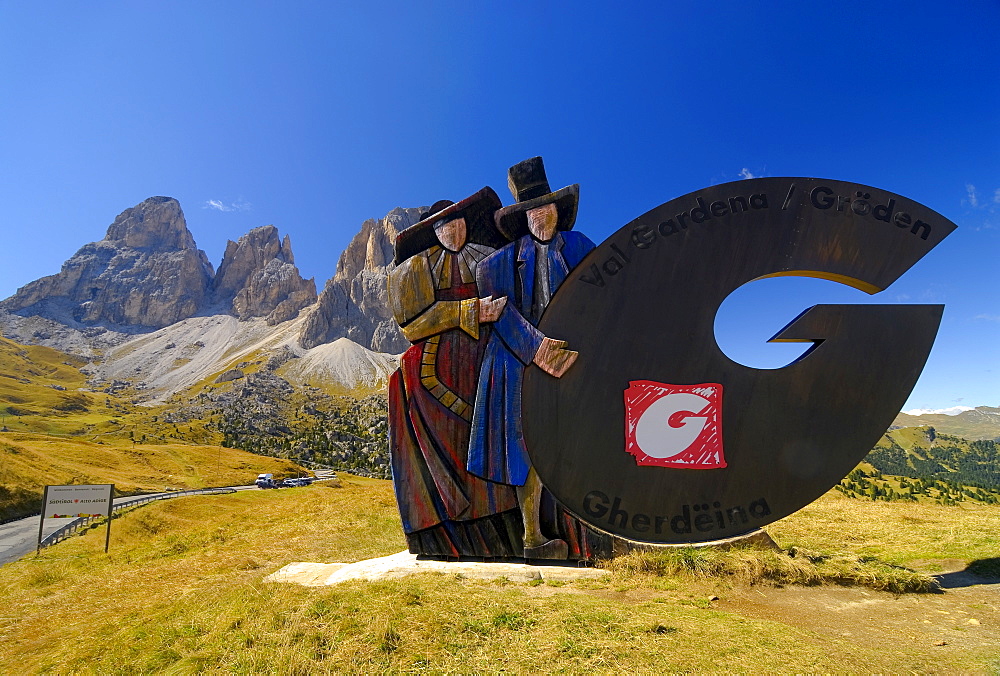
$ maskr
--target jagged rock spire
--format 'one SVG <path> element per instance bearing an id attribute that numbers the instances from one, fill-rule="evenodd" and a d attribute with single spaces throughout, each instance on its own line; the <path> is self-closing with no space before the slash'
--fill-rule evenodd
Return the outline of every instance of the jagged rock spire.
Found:
<path id="1" fill-rule="evenodd" d="M 273 325 L 295 317 L 301 309 L 315 302 L 317 298 L 315 281 L 303 279 L 295 265 L 289 237 L 279 240 L 277 227 L 269 225 L 253 229 L 236 242 L 229 241 L 214 282 L 214 293 L 217 301 L 230 303 L 231 312 L 240 318 L 266 317 L 268 323 Z"/>
<path id="2" fill-rule="evenodd" d="M 395 208 L 383 218 L 367 220 L 339 258 L 335 276 L 327 282 L 315 309 L 305 322 L 300 338 L 300 345 L 306 349 L 344 337 L 376 351 L 394 353 L 401 353 L 409 346 L 392 317 L 387 300 L 386 278 L 393 262 L 393 247 L 397 233 L 419 220 L 420 208 Z"/>

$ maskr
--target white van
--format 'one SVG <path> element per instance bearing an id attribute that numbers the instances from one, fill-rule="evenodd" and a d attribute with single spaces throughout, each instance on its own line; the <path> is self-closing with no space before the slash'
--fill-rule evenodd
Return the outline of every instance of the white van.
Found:
<path id="1" fill-rule="evenodd" d="M 259 474 L 255 482 L 256 486 L 263 489 L 266 488 L 277 488 L 278 484 L 273 480 L 273 474 L 269 473 Z"/>

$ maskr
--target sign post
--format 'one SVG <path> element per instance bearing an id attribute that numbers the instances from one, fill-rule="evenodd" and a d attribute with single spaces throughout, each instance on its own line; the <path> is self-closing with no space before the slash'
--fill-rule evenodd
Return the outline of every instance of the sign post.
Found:
<path id="1" fill-rule="evenodd" d="M 48 495 L 50 486 L 46 485 L 44 490 L 42 512 L 40 516 L 38 537 L 36 544 L 36 555 L 40 553 L 42 537 L 44 528 L 46 508 L 48 504 Z"/>
<path id="2" fill-rule="evenodd" d="M 113 507 L 114 484 L 95 485 L 46 486 L 43 497 L 43 506 L 40 518 L 39 533 L 36 553 L 40 549 L 45 520 L 52 518 L 79 518 L 103 516 L 108 517 L 105 550 L 107 554 L 110 540 L 110 526 Z"/>

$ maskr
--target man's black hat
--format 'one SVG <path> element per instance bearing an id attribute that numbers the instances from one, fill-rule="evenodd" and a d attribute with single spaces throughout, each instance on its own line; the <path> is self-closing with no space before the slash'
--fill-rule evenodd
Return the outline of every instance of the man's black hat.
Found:
<path id="1" fill-rule="evenodd" d="M 512 241 L 528 233 L 526 211 L 554 202 L 558 211 L 558 230 L 571 230 L 576 221 L 579 195 L 579 184 L 574 184 L 551 193 L 541 156 L 536 156 L 512 166 L 508 171 L 508 185 L 517 203 L 500 209 L 495 214 L 497 229 Z"/>

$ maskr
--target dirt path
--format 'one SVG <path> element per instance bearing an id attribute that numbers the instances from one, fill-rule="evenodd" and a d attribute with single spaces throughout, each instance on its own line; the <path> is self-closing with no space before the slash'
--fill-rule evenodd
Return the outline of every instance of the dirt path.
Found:
<path id="1" fill-rule="evenodd" d="M 757 619 L 772 621 L 846 641 L 893 655 L 901 663 L 924 659 L 929 663 L 961 663 L 966 656 L 992 654 L 995 668 L 1000 667 L 1000 582 L 980 579 L 968 573 L 955 572 L 940 576 L 944 589 L 940 593 L 895 595 L 888 593 L 848 587 L 758 587 L 734 589 L 713 604 L 717 609 Z"/>

